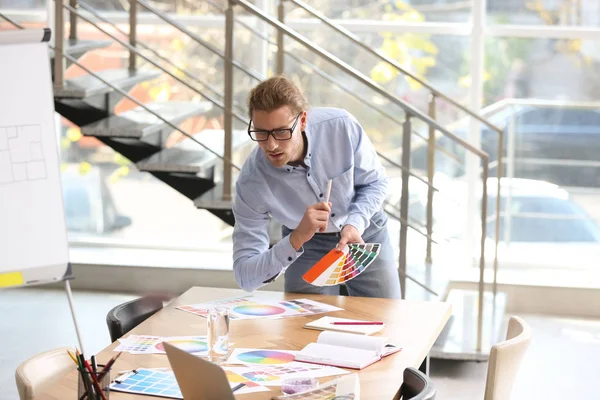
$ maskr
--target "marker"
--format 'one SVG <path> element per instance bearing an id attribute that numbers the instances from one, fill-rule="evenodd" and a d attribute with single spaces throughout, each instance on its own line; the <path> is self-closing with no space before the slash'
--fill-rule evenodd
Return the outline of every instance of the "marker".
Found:
<path id="1" fill-rule="evenodd" d="M 355 322 L 343 321 L 339 321 L 337 322 L 333 322 L 330 324 L 335 325 L 382 325 L 385 323 L 378 321 L 361 321 Z"/>
<path id="2" fill-rule="evenodd" d="M 244 386 L 245 386 L 245 383 L 241 383 L 232 388 L 232 393 L 240 389 Z"/>

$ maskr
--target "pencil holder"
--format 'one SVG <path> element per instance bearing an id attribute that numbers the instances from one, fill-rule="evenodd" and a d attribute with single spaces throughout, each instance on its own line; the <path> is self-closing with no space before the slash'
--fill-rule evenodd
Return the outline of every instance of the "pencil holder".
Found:
<path id="1" fill-rule="evenodd" d="M 108 400 L 110 395 L 109 384 L 110 386 L 110 370 L 103 374 L 99 372 L 95 375 L 104 397 L 99 393 L 93 382 L 92 375 L 89 371 L 82 372 L 79 373 L 78 384 L 78 391 L 77 400 Z M 91 385 L 92 390 L 89 389 Z"/>

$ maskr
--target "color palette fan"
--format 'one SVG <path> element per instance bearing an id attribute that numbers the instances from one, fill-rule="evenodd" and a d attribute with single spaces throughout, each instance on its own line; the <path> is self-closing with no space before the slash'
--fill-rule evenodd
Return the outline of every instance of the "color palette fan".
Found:
<path id="1" fill-rule="evenodd" d="M 331 286 L 340 284 L 348 281 L 358 276 L 375 260 L 379 253 L 381 245 L 378 243 L 366 243 L 362 244 L 348 244 L 341 252 L 335 249 L 331 250 L 308 271 L 304 274 L 303 279 L 307 282 L 315 286 Z"/>

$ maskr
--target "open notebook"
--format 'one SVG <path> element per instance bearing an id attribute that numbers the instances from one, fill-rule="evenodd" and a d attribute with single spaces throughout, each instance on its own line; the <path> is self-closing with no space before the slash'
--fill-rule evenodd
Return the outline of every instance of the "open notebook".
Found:
<path id="1" fill-rule="evenodd" d="M 295 356 L 295 360 L 298 361 L 356 369 L 362 369 L 376 362 L 382 358 L 401 350 L 401 348 L 392 344 L 387 342 L 387 338 L 379 337 L 373 337 L 347 333 L 325 331 L 320 334 L 316 343 L 311 343 L 306 346 Z"/>

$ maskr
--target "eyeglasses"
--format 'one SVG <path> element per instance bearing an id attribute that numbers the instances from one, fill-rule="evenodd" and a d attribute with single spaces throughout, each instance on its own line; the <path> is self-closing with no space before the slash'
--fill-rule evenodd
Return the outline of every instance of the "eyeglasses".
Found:
<path id="1" fill-rule="evenodd" d="M 248 133 L 252 140 L 257 141 L 267 141 L 270 134 L 276 140 L 282 141 L 291 139 L 294 131 L 298 122 L 299 118 L 302 113 L 299 113 L 295 119 L 293 125 L 289 128 L 282 128 L 270 130 L 255 130 L 251 129 L 252 123 L 251 119 L 248 128 Z"/>

